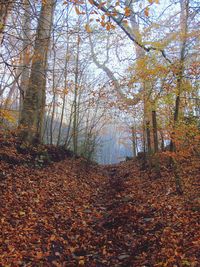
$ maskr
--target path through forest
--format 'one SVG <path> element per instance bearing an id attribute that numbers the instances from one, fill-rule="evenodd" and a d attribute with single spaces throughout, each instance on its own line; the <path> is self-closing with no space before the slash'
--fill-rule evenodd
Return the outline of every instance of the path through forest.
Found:
<path id="1" fill-rule="evenodd" d="M 88 166 L 84 159 L 75 159 L 68 158 L 43 167 L 34 166 L 30 165 L 31 157 L 22 153 L 17 152 L 15 147 L 8 143 L 1 147 L 1 158 L 0 165 L 1 175 L 0 188 L 1 192 L 0 199 L 1 228 L 0 237 L 0 266 L 70 266 L 123 267 L 134 266 L 138 267 L 171 266 L 199 266 L 200 258 L 199 248 L 200 218 L 198 206 L 199 160 L 195 158 L 191 169 L 187 161 L 183 164 L 183 177 L 189 184 L 185 183 L 185 193 L 182 197 L 176 194 L 173 175 L 164 165 L 161 169 L 161 177 L 156 177 L 154 173 L 146 170 L 142 170 L 140 161 L 134 160 L 116 165 L 106 166 L 99 166 L 95 164 Z M 191 178 L 194 185 L 190 183 Z"/>

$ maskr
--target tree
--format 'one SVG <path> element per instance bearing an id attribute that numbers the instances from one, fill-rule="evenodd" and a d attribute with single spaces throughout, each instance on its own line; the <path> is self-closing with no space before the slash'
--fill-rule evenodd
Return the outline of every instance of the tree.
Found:
<path id="1" fill-rule="evenodd" d="M 23 40 L 22 51 L 22 69 L 20 83 L 21 90 L 20 91 L 20 110 L 22 110 L 24 96 L 25 96 L 27 90 L 30 72 L 29 70 L 31 58 L 30 52 L 31 53 L 30 45 L 31 41 L 31 8 L 29 0 L 24 0 L 23 7 L 24 5 L 24 10 L 23 19 L 22 24 L 23 22 L 22 29 Z"/>
<path id="2" fill-rule="evenodd" d="M 175 102 L 174 115 L 174 125 L 173 127 L 175 128 L 178 122 L 180 113 L 180 105 L 183 83 L 184 76 L 183 78 L 184 71 L 185 65 L 184 67 L 185 62 L 185 58 L 186 46 L 187 40 L 188 28 L 189 8 L 189 0 L 181 0 L 180 3 L 181 10 L 180 17 L 180 34 L 181 32 L 180 39 L 180 55 L 179 59 L 177 63 L 178 67 L 176 74 L 177 78 L 177 93 Z M 173 151 L 177 148 L 175 148 L 175 144 L 172 139 L 171 142 L 171 148 L 170 146 L 171 151 Z"/>
<path id="3" fill-rule="evenodd" d="M 15 1 L 9 0 L 1 0 L 0 3 L 0 44 L 2 44 L 3 38 L 3 34 L 7 19 L 10 8 L 11 9 L 14 2 Z"/>
<path id="4" fill-rule="evenodd" d="M 43 0 L 39 18 L 34 50 L 33 59 L 32 63 L 30 76 L 26 94 L 24 99 L 23 108 L 21 114 L 20 126 L 21 130 L 21 137 L 23 141 L 31 144 L 36 143 L 41 141 L 43 126 L 45 104 L 45 100 L 46 76 L 47 59 L 49 45 L 50 41 L 52 21 L 53 21 L 53 15 L 55 7 L 55 0 L 51 0 L 47 2 Z"/>

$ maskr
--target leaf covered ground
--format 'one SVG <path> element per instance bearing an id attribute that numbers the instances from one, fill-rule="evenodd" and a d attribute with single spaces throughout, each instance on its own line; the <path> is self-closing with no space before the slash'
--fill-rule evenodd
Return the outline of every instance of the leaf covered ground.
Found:
<path id="1" fill-rule="evenodd" d="M 184 196 L 178 196 L 175 191 L 173 172 L 163 164 L 161 168 L 161 177 L 157 177 L 156 173 L 142 170 L 140 161 L 134 160 L 116 165 L 106 166 L 88 165 L 84 159 L 73 159 L 69 157 L 42 167 L 31 163 L 37 158 L 18 151 L 15 143 L 11 142 L 2 142 L 0 149 L 1 160 L 0 165 L 0 225 L 1 229 L 0 236 L 0 266 L 75 266 L 102 267 L 110 266 L 139 267 L 170 266 L 174 267 L 189 266 L 196 267 L 200 266 L 200 177 L 199 172 L 200 168 L 199 159 L 186 159 L 181 165 L 181 173 L 184 183 Z"/>

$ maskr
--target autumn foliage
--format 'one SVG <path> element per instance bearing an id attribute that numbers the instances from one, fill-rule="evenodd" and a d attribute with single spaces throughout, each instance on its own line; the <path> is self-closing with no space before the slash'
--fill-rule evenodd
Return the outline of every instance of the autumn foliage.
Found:
<path id="1" fill-rule="evenodd" d="M 181 173 L 184 186 L 184 196 L 177 195 L 174 183 L 173 170 L 168 168 L 164 157 L 161 161 L 161 174 L 159 178 L 154 171 L 141 170 L 141 161 L 136 159 L 116 165 L 101 167 L 92 163 L 88 168 L 88 163 L 83 158 L 75 159 L 68 157 L 58 162 L 52 160 L 50 164 L 41 166 L 36 164 L 29 164 L 37 159 L 29 152 L 19 151 L 18 144 L 15 137 L 5 139 L 1 135 L 0 157 L 1 155 L 0 170 L 1 179 L 0 184 L 1 193 L 0 210 L 1 214 L 0 253 L 0 266 L 139 266 L 164 266 L 168 267 L 181 266 L 191 266 L 198 267 L 200 262 L 199 245 L 200 222 L 199 175 L 199 158 L 194 156 L 186 158 L 181 163 Z M 50 149 L 48 153 L 56 153 L 60 155 L 59 151 Z"/>
<path id="2" fill-rule="evenodd" d="M 199 8 L 198 1 L 186 0 L 109 1 L 87 0 L 0 1 L 0 195 L 0 267 L 74 267 L 78 266 L 97 267 L 200 267 L 200 111 L 199 87 L 200 69 L 199 46 Z"/>

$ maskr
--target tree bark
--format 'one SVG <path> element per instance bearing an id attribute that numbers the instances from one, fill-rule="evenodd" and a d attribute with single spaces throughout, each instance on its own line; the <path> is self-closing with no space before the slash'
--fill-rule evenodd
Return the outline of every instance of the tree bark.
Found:
<path id="1" fill-rule="evenodd" d="M 180 102 L 182 90 L 182 84 L 184 77 L 185 57 L 186 47 L 187 37 L 188 27 L 187 22 L 188 24 L 189 10 L 189 0 L 180 0 L 181 13 L 180 14 L 180 23 L 181 33 L 183 36 L 183 40 L 181 40 L 180 58 L 179 61 L 179 69 L 177 75 L 177 94 L 175 103 L 174 118 L 174 123 L 173 127 L 172 138 L 175 135 L 175 130 L 179 121 L 180 106 Z M 176 189 L 177 193 L 181 195 L 182 193 L 183 195 L 182 180 L 180 174 L 178 161 L 177 161 L 176 157 L 172 156 L 171 155 L 170 161 L 171 159 L 171 164 L 174 170 Z M 176 146 L 174 140 L 172 139 L 170 145 L 170 151 L 172 152 L 176 152 Z"/>
<path id="2" fill-rule="evenodd" d="M 186 48 L 187 34 L 188 28 L 187 24 L 189 13 L 189 1 L 187 0 L 180 0 L 181 11 L 180 20 L 181 33 L 183 34 L 183 40 L 181 44 L 180 56 L 179 63 L 179 70 L 177 74 L 177 93 L 175 102 L 174 117 L 174 124 L 173 126 L 175 130 L 177 124 L 179 120 L 180 106 L 181 103 L 180 102 L 182 90 L 182 86 L 184 70 L 185 52 Z M 174 143 L 173 138 L 170 143 L 170 151 L 172 152 L 176 150 L 175 141 Z M 174 135 L 174 132 L 173 131 L 172 136 Z"/>
<path id="3" fill-rule="evenodd" d="M 146 130 L 147 140 L 147 144 L 148 154 L 151 155 L 152 150 L 151 141 L 151 137 L 150 126 L 150 122 L 148 121 L 146 121 Z"/>
<path id="4" fill-rule="evenodd" d="M 4 31 L 8 15 L 10 9 L 11 9 L 14 2 L 14 0 L 13 1 L 9 0 L 0 0 L 0 45 L 1 45 L 3 41 Z"/>
<path id="5" fill-rule="evenodd" d="M 154 153 L 157 153 L 158 151 L 158 140 L 157 125 L 157 121 L 156 112 L 154 109 L 152 112 L 152 121 L 153 131 L 154 147 Z"/>
<path id="6" fill-rule="evenodd" d="M 54 142 L 54 120 L 56 109 L 56 104 L 57 96 L 55 80 L 56 78 L 55 72 L 56 64 L 56 51 L 54 45 L 53 47 L 53 66 L 52 77 L 53 75 L 52 80 L 53 78 L 52 85 L 53 96 L 52 103 L 52 110 L 50 122 L 50 144 L 52 145 Z M 53 35 L 53 44 L 55 40 L 54 39 L 54 32 Z"/>
<path id="7" fill-rule="evenodd" d="M 75 156 L 77 155 L 78 145 L 78 105 L 77 101 L 78 95 L 78 90 L 79 84 L 78 86 L 79 70 L 79 65 L 80 41 L 80 37 L 78 33 L 77 40 L 77 52 L 76 57 L 75 74 L 75 80 L 74 97 L 74 106 L 73 123 L 73 151 Z"/>
<path id="8" fill-rule="evenodd" d="M 51 29 L 53 18 L 54 7 L 55 5 L 55 0 L 51 0 L 47 1 L 43 1 L 40 14 L 38 25 L 33 58 L 29 82 L 26 95 L 24 99 L 22 114 L 20 122 L 21 136 L 22 140 L 30 144 L 41 142 L 44 114 L 45 105 L 46 71 L 48 50 L 50 41 Z"/>
<path id="9" fill-rule="evenodd" d="M 136 157 L 137 153 L 137 142 L 136 138 L 135 127 L 133 126 L 131 130 L 132 130 L 132 144 L 133 148 L 132 146 L 133 150 L 133 157 Z"/>
<path id="10" fill-rule="evenodd" d="M 68 60 L 69 52 L 69 38 L 70 40 L 69 31 L 69 25 L 68 21 L 69 15 L 69 11 L 67 8 L 67 18 L 66 16 L 67 22 L 67 38 L 68 40 L 66 50 L 65 62 L 64 75 L 64 90 L 68 89 L 68 75 L 69 69 L 68 71 L 69 63 L 69 58 Z M 64 91 L 63 95 L 63 99 L 61 113 L 61 117 L 59 126 L 57 142 L 57 146 L 59 146 L 61 142 L 62 128 L 64 116 L 64 113 L 67 100 L 67 92 Z"/>
<path id="11" fill-rule="evenodd" d="M 23 67 L 21 75 L 20 88 L 21 86 L 20 95 L 20 111 L 22 111 L 23 101 L 25 95 L 27 90 L 29 79 L 30 71 L 29 66 L 30 68 L 30 60 L 31 62 L 30 53 L 31 33 L 31 17 L 30 15 L 31 11 L 31 7 L 29 1 L 30 0 L 24 0 L 24 5 L 23 24 L 23 45 L 22 50 L 23 48 L 22 57 L 22 67 Z"/>

